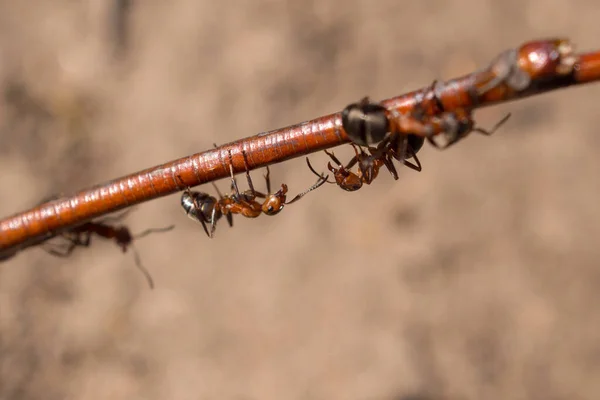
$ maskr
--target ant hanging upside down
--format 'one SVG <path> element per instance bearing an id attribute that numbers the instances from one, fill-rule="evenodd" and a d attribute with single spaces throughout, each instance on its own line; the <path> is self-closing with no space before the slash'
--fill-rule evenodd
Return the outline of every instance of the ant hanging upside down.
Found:
<path id="1" fill-rule="evenodd" d="M 109 217 L 96 221 L 88 222 L 56 235 L 65 239 L 69 242 L 65 244 L 47 243 L 43 243 L 41 247 L 50 254 L 60 257 L 67 257 L 78 247 L 89 247 L 93 235 L 114 241 L 121 249 L 125 253 L 130 247 L 134 255 L 135 264 L 138 268 L 145 276 L 151 289 L 154 289 L 154 283 L 152 278 L 147 269 L 143 267 L 139 254 L 133 245 L 133 241 L 146 236 L 152 233 L 165 232 L 173 229 L 174 225 L 163 228 L 158 228 L 148 229 L 134 236 L 126 225 L 114 225 L 114 222 L 121 220 L 134 209 L 130 209 L 114 217 Z"/>
<path id="2" fill-rule="evenodd" d="M 417 154 L 426 140 L 435 147 L 440 149 L 447 148 L 474 131 L 487 135 L 493 134 L 510 117 L 509 113 L 489 131 L 475 126 L 471 110 L 460 108 L 453 111 L 445 111 L 442 102 L 434 95 L 435 106 L 440 112 L 431 116 L 425 114 L 422 104 L 417 104 L 412 113 L 403 114 L 393 110 L 389 110 L 379 103 L 372 103 L 367 96 L 359 102 L 348 105 L 342 112 L 342 126 L 351 140 L 356 155 L 344 166 L 334 154 L 324 150 L 337 166 L 335 167 L 328 163 L 328 169 L 334 174 L 335 182 L 342 189 L 348 191 L 358 190 L 365 184 L 370 184 L 376 178 L 381 167 L 385 165 L 396 181 L 398 176 L 393 159 L 418 172 L 422 169 Z M 441 144 L 434 139 L 443 134 L 447 143 Z M 435 80 L 427 91 L 433 91 L 437 83 Z M 351 168 L 358 164 L 358 172 L 352 172 Z M 319 175 L 308 162 L 311 172 Z M 368 153 L 362 148 L 367 147 Z M 375 148 L 371 145 L 378 143 Z"/>
<path id="3" fill-rule="evenodd" d="M 393 163 L 393 159 L 401 159 L 398 153 L 395 149 L 395 145 L 391 142 L 383 148 L 368 147 L 369 154 L 361 147 L 351 143 L 356 155 L 344 166 L 338 158 L 332 153 L 325 150 L 325 152 L 338 167 L 333 167 L 330 161 L 327 168 L 333 173 L 335 181 L 330 183 L 334 183 L 344 190 L 349 191 L 355 191 L 361 188 L 365 184 L 370 185 L 378 175 L 380 168 L 384 166 L 386 167 L 395 180 L 399 179 L 397 171 Z M 404 165 L 416 171 L 421 171 L 421 165 L 416 153 L 423 144 L 423 140 L 416 136 L 406 136 L 405 150 L 402 152 L 409 157 L 402 157 L 402 161 Z M 311 171 L 316 175 L 321 176 L 314 170 L 307 157 L 307 163 Z M 358 164 L 358 169 L 356 173 L 351 171 L 351 168 Z M 408 161 L 412 158 L 415 162 Z"/>
<path id="4" fill-rule="evenodd" d="M 246 156 L 246 151 L 242 151 L 249 190 L 240 193 L 234 173 L 231 151 L 228 152 L 232 194 L 223 195 L 213 182 L 213 185 L 218 194 L 218 199 L 206 193 L 193 191 L 188 188 L 182 193 L 181 204 L 187 216 L 196 221 L 201 223 L 208 237 L 213 238 L 217 223 L 224 214 L 231 228 L 233 224 L 233 214 L 239 214 L 248 218 L 255 218 L 263 214 L 272 216 L 277 214 L 287 205 L 294 203 L 310 192 L 327 182 L 328 176 L 319 175 L 318 181 L 312 186 L 303 192 L 297 195 L 290 201 L 286 202 L 288 188 L 286 184 L 282 184 L 280 189 L 276 193 L 271 193 L 270 171 L 267 165 L 265 178 L 267 189 L 267 194 L 256 191 L 249 173 L 249 169 Z M 256 199 L 265 199 L 262 203 Z"/>

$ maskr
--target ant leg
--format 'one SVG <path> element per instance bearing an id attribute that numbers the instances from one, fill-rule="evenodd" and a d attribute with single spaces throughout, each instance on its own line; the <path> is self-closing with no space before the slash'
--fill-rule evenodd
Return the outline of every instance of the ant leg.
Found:
<path id="1" fill-rule="evenodd" d="M 285 203 L 287 205 L 291 204 L 302 198 L 304 196 L 310 192 L 318 188 L 323 185 L 327 181 L 328 177 L 328 175 L 324 175 L 326 176 L 320 176 L 316 183 L 303 192 L 297 195 L 290 201 Z"/>
<path id="2" fill-rule="evenodd" d="M 350 169 L 358 162 L 361 157 L 362 156 L 366 155 L 364 151 L 359 146 L 360 150 L 360 154 L 357 147 L 354 143 L 350 143 L 350 144 L 355 152 L 355 156 L 351 159 L 345 167 L 345 169 Z M 361 165 L 359 162 L 359 167 L 361 167 Z"/>
<path id="3" fill-rule="evenodd" d="M 489 130 L 477 127 L 473 128 L 473 131 L 483 134 L 487 136 L 491 136 L 493 134 L 503 125 L 504 125 L 511 116 L 511 113 L 509 113 L 505 116 L 498 122 Z"/>
<path id="4" fill-rule="evenodd" d="M 179 174 L 175 177 L 177 177 L 177 179 L 181 185 L 182 186 L 185 188 L 184 191 L 185 192 L 189 194 L 190 193 L 191 193 L 190 187 L 186 185 L 183 181 L 183 180 Z"/>
<path id="5" fill-rule="evenodd" d="M 236 193 L 239 194 L 239 190 L 235 190 L 237 189 L 237 184 L 234 177 L 232 166 L 232 158 L 230 150 L 228 153 L 229 154 L 229 158 L 230 164 L 229 162 L 230 173 L 232 178 L 231 191 Z M 211 182 L 220 199 L 221 199 L 225 198 L 217 186 L 214 182 Z M 213 143 L 214 148 L 218 148 L 217 144 Z"/>
<path id="6" fill-rule="evenodd" d="M 200 222 L 205 232 L 210 239 L 211 237 L 211 235 L 208 229 L 206 222 L 205 223 L 204 219 L 198 219 Z"/>
<path id="7" fill-rule="evenodd" d="M 77 246 L 76 242 L 71 242 L 68 244 L 64 244 L 67 246 L 59 246 L 55 244 L 46 243 L 40 247 L 48 253 L 57 257 L 65 258 L 69 257 L 74 250 Z M 57 247 L 52 248 L 48 247 L 50 245 Z"/>
<path id="8" fill-rule="evenodd" d="M 138 252 L 135 247 L 131 244 L 131 248 L 134 255 L 134 261 L 139 271 L 143 274 L 147 281 L 150 288 L 150 289 L 154 289 L 155 285 L 152 277 L 149 271 L 142 265 L 140 257 Z"/>
<path id="9" fill-rule="evenodd" d="M 229 159 L 229 165 L 231 180 L 231 184 L 232 190 L 234 193 L 234 197 L 238 202 L 241 197 L 238 186 L 237 187 L 237 182 L 234 175 L 232 159 L 231 151 L 228 151 Z"/>
<path id="10" fill-rule="evenodd" d="M 393 163 L 393 160 L 388 156 L 385 157 L 381 159 L 384 163 L 384 164 L 392 176 L 394 180 L 398 180 L 399 178 L 397 171 Z"/>
<path id="11" fill-rule="evenodd" d="M 263 192 L 256 191 L 253 185 L 253 183 L 247 170 L 248 181 L 250 188 L 250 192 L 252 196 L 252 197 L 257 198 L 255 197 L 262 198 L 266 198 L 271 195 L 271 187 L 270 174 L 270 170 L 268 166 L 266 166 L 266 174 L 262 176 L 265 178 L 267 190 L 267 194 L 261 193 Z"/>
<path id="12" fill-rule="evenodd" d="M 226 216 L 227 221 L 230 227 L 233 227 L 233 214 L 229 213 L 227 213 Z"/>
<path id="13" fill-rule="evenodd" d="M 439 96 L 437 95 L 436 91 L 436 87 L 439 83 L 438 80 L 434 80 L 431 85 L 429 89 L 433 94 L 433 99 L 438 110 L 440 114 L 441 113 L 445 111 L 445 108 Z"/>
<path id="14" fill-rule="evenodd" d="M 361 147 L 360 150 L 360 154 L 357 147 L 354 143 L 350 143 L 352 147 L 355 152 L 355 155 L 346 166 L 345 169 L 349 169 L 353 167 L 357 162 L 363 181 L 371 183 L 372 179 L 370 175 L 369 172 L 362 162 L 358 161 L 363 157 L 368 156 Z"/>
<path id="15" fill-rule="evenodd" d="M 61 247 L 60 245 L 56 244 L 54 248 L 48 248 L 47 246 L 53 244 L 49 243 L 45 243 L 46 247 L 40 246 L 47 252 L 55 256 L 65 258 L 69 256 L 73 252 L 76 247 L 89 247 L 91 239 L 91 232 L 83 232 L 75 237 L 68 237 L 63 234 L 61 236 L 70 242 Z M 82 241 L 81 236 L 85 237 Z"/>
<path id="16" fill-rule="evenodd" d="M 403 162 L 404 165 L 420 173 L 422 169 L 421 164 L 416 154 L 410 146 L 409 146 L 407 150 L 407 155 L 409 155 L 408 159 L 404 159 Z M 407 160 L 411 158 L 415 160 L 415 164 Z"/>
<path id="17" fill-rule="evenodd" d="M 213 238 L 216 227 L 217 218 L 216 217 L 217 207 L 214 207 L 212 211 L 211 218 L 211 228 L 209 236 L 211 238 Z"/>
<path id="18" fill-rule="evenodd" d="M 408 136 L 404 135 L 397 134 L 394 142 L 391 143 L 391 147 L 392 153 L 396 159 L 403 163 L 406 158 L 408 147 Z"/>
<path id="19" fill-rule="evenodd" d="M 247 160 L 247 156 L 246 151 L 242 149 L 243 160 L 244 162 L 245 172 L 247 179 L 248 185 L 251 191 L 252 195 L 256 196 L 256 192 L 249 172 L 249 168 Z M 268 166 L 267 169 L 268 171 Z"/>
<path id="20" fill-rule="evenodd" d="M 264 176 L 266 183 L 267 190 L 267 194 L 270 195 L 271 193 L 271 189 L 270 174 L 270 170 L 268 166 L 266 168 L 266 173 Z"/>
<path id="21" fill-rule="evenodd" d="M 217 193 L 217 196 L 219 196 L 219 199 L 222 200 L 225 198 L 219 189 L 219 187 L 215 184 L 217 183 L 211 182 L 213 186 L 213 187 Z M 232 191 L 233 189 L 233 185 L 231 189 Z"/>
<path id="22" fill-rule="evenodd" d="M 67 237 L 66 235 L 73 232 L 67 232 L 63 233 L 63 237 L 70 241 L 72 245 L 82 247 L 90 247 L 92 232 L 90 231 L 82 231 L 84 232 L 80 232 L 73 237 Z"/>
<path id="23" fill-rule="evenodd" d="M 320 178 L 323 178 L 323 175 L 316 172 L 316 171 L 312 166 L 310 162 L 308 157 L 306 157 L 306 161 L 309 168 L 312 172 Z M 336 183 L 335 181 L 331 182 L 327 180 L 326 182 L 331 184 L 335 184 Z"/>

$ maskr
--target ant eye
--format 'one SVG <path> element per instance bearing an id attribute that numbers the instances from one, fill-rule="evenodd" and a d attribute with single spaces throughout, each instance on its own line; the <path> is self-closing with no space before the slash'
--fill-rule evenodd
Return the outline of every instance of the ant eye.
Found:
<path id="1" fill-rule="evenodd" d="M 269 212 L 272 212 L 274 210 L 273 206 L 269 206 L 268 209 Z"/>

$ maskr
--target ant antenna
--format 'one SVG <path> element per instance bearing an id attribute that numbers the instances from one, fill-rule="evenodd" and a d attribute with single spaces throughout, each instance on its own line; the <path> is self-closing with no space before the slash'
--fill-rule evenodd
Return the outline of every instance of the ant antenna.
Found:
<path id="1" fill-rule="evenodd" d="M 138 234 L 133 236 L 133 239 L 139 239 L 144 237 L 152 233 L 156 233 L 165 232 L 169 231 L 175 228 L 175 225 L 170 225 L 170 226 L 163 228 L 154 228 L 148 229 Z"/>
<path id="2" fill-rule="evenodd" d="M 147 281 L 150 288 L 152 291 L 155 287 L 153 279 L 149 271 L 142 265 L 141 260 L 141 259 L 138 252 L 133 244 L 131 244 L 130 247 L 132 250 L 134 257 L 135 264 L 139 271 L 143 274 Z"/>
<path id="3" fill-rule="evenodd" d="M 149 271 L 142 265 L 140 256 L 132 241 L 132 243 L 130 243 L 130 247 L 133 253 L 136 266 L 140 272 L 144 275 L 149 285 L 150 289 L 154 289 L 154 282 Z M 146 236 L 152 233 L 156 233 L 165 232 L 169 231 L 175 228 L 175 225 L 173 225 L 163 228 L 154 228 L 148 229 L 138 234 L 133 236 L 132 238 L 137 240 Z"/>
<path id="4" fill-rule="evenodd" d="M 284 203 L 284 204 L 288 205 L 293 203 L 301 198 L 310 192 L 318 188 L 324 184 L 328 179 L 328 175 L 323 176 L 319 174 L 319 180 L 313 185 L 309 188 L 303 192 L 295 196 L 291 201 Z"/>

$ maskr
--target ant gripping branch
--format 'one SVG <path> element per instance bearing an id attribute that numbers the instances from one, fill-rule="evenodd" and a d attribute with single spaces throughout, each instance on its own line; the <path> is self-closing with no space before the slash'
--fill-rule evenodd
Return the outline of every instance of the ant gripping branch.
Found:
<path id="1" fill-rule="evenodd" d="M 142 264 L 139 255 L 132 242 L 153 233 L 166 232 L 171 230 L 176 226 L 172 225 L 164 228 L 156 228 L 148 229 L 134 236 L 126 225 L 114 225 L 115 222 L 121 220 L 134 209 L 133 208 L 113 217 L 108 217 L 101 220 L 88 222 L 63 232 L 58 235 L 69 242 L 65 244 L 43 243 L 42 248 L 48 253 L 58 257 L 68 257 L 78 247 L 89 247 L 91 243 L 91 239 L 93 235 L 114 241 L 121 249 L 125 253 L 130 247 L 132 250 L 136 266 L 145 276 L 151 289 L 154 289 L 154 282 L 149 272 Z"/>
<path id="2" fill-rule="evenodd" d="M 414 110 L 410 113 L 400 113 L 395 110 L 389 110 L 379 103 L 371 102 L 369 98 L 365 97 L 358 102 L 348 105 L 342 112 L 342 126 L 353 143 L 363 146 L 368 146 L 379 142 L 379 149 L 387 147 L 388 142 L 398 141 L 398 136 L 412 135 L 426 139 L 435 147 L 439 149 L 445 149 L 474 131 L 488 136 L 492 134 L 510 118 L 510 113 L 505 116 L 489 131 L 476 126 L 472 115 L 473 111 L 466 108 L 458 108 L 452 111 L 445 111 L 441 101 L 435 94 L 433 98 L 436 107 L 440 112 L 433 115 L 425 115 L 422 102 L 417 103 Z M 436 93 L 435 88 L 438 82 L 434 81 L 424 92 Z M 433 139 L 440 135 L 446 136 L 446 144 L 441 144 Z M 402 154 L 397 148 L 397 153 Z"/>
<path id="3" fill-rule="evenodd" d="M 196 221 L 201 223 L 208 237 L 213 239 L 217 222 L 224 215 L 226 216 L 229 226 L 233 227 L 233 214 L 239 214 L 249 218 L 256 218 L 263 213 L 272 216 L 278 214 L 285 206 L 295 202 L 327 181 L 328 176 L 319 175 L 319 180 L 312 186 L 303 192 L 297 195 L 290 201 L 286 202 L 288 188 L 286 184 L 282 184 L 280 189 L 276 193 L 271 193 L 270 171 L 267 165 L 265 177 L 267 189 L 267 194 L 256 191 L 249 173 L 246 152 L 242 151 L 249 190 L 240 193 L 234 174 L 231 151 L 228 152 L 232 194 L 223 195 L 213 182 L 213 185 L 218 194 L 218 199 L 206 193 L 193 191 L 188 188 L 182 193 L 181 204 L 187 216 Z M 262 203 L 256 199 L 265 199 Z"/>

